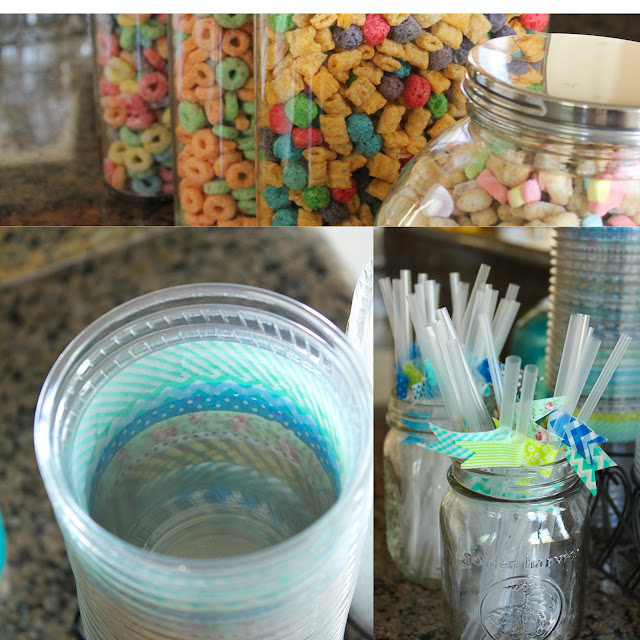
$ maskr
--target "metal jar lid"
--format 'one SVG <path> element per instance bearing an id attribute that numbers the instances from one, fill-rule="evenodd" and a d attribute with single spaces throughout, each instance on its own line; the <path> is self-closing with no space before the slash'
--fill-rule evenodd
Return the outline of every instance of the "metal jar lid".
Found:
<path id="1" fill-rule="evenodd" d="M 470 116 L 481 124 L 516 135 L 529 131 L 561 140 L 628 145 L 640 145 L 640 83 L 637 78 L 640 67 L 640 42 L 588 35 L 535 33 L 494 39 L 473 48 L 469 55 L 466 75 L 462 86 L 468 101 L 467 105 Z"/>

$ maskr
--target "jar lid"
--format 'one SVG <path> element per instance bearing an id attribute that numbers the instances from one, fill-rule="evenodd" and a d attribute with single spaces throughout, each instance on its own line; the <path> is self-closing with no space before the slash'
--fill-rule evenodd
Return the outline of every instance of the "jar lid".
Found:
<path id="1" fill-rule="evenodd" d="M 511 36 L 494 39 L 473 48 L 470 53 L 463 88 L 468 100 L 468 110 L 471 117 L 484 123 L 515 133 L 528 129 L 558 138 L 619 144 L 640 144 L 640 85 L 637 81 L 637 70 L 640 66 L 640 43 L 624 40 L 590 35 L 533 33 L 522 36 Z"/>

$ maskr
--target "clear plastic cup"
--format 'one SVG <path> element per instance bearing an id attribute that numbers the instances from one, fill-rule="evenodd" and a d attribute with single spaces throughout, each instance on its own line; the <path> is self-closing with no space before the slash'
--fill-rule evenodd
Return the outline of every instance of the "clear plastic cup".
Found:
<path id="1" fill-rule="evenodd" d="M 372 394 L 363 364 L 342 333 L 320 314 L 287 297 L 250 287 L 221 284 L 196 284 L 155 291 L 116 308 L 85 329 L 58 358 L 44 385 L 35 416 L 36 457 L 74 569 L 84 627 L 89 640 L 266 639 L 340 639 L 343 635 L 358 568 L 358 560 L 372 503 Z"/>

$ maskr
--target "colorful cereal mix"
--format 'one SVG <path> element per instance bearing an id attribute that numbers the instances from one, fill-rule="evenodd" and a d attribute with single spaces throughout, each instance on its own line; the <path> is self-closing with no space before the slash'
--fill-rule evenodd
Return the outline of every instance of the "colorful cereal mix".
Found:
<path id="1" fill-rule="evenodd" d="M 96 98 L 101 126 L 101 144 L 104 179 L 110 187 L 125 194 L 143 197 L 158 197 L 171 195 L 173 188 L 171 137 L 169 122 L 169 106 L 167 16 L 159 14 L 101 14 L 92 16 L 92 26 L 95 54 Z"/>
<path id="2" fill-rule="evenodd" d="M 467 55 L 473 45 L 508 32 L 526 34 L 528 30 L 546 27 L 545 14 L 324 14 L 271 14 L 259 16 L 260 92 L 258 107 L 258 224 L 371 225 L 383 199 L 400 173 L 401 168 L 434 137 L 466 114 L 461 86 Z M 282 188 L 288 189 L 285 203 L 279 193 Z"/>
<path id="3" fill-rule="evenodd" d="M 257 225 L 255 147 L 255 110 L 253 25 L 252 16 L 245 14 L 221 14 L 199 15 L 175 14 L 172 18 L 172 43 L 175 61 L 173 79 L 176 117 L 174 129 L 176 156 L 176 223 L 194 226 L 253 226 Z M 295 147 L 289 136 L 289 146 Z"/>

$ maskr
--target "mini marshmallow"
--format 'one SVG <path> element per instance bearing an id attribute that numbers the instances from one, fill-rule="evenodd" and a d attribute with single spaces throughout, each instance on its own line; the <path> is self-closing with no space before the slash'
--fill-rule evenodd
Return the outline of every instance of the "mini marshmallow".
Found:
<path id="1" fill-rule="evenodd" d="M 503 185 L 489 169 L 483 169 L 476 179 L 476 183 L 491 195 L 496 200 L 502 204 L 506 204 L 508 197 L 508 191 L 507 187 Z"/>
<path id="2" fill-rule="evenodd" d="M 540 186 L 537 180 L 534 178 L 524 182 L 520 185 L 508 191 L 508 199 L 509 203 L 513 208 L 517 208 L 529 203 L 540 201 L 542 196 Z"/>
<path id="3" fill-rule="evenodd" d="M 609 226 L 618 227 L 637 227 L 636 223 L 629 217 L 623 214 L 613 214 L 608 218 L 607 223 Z"/>
<path id="4" fill-rule="evenodd" d="M 454 202 L 448 190 L 440 184 L 434 184 L 426 193 L 421 202 L 421 210 L 424 215 L 445 218 L 450 217 L 454 209 Z"/>
<path id="5" fill-rule="evenodd" d="M 587 227 L 603 227 L 603 221 L 601 216 L 595 214 L 591 214 L 582 220 L 582 226 Z"/>

